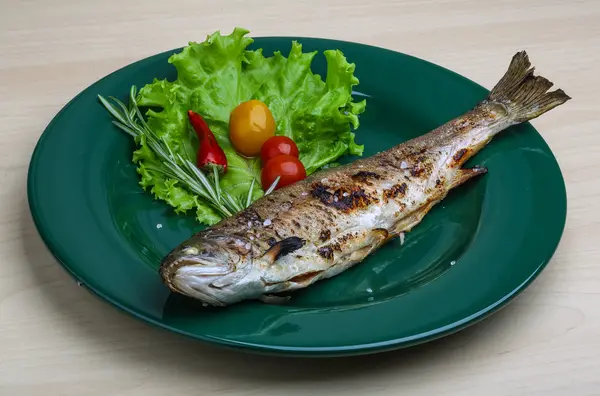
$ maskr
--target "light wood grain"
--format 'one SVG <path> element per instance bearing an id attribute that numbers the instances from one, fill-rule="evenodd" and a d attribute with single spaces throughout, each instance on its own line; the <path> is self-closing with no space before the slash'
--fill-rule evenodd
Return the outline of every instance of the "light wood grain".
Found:
<path id="1" fill-rule="evenodd" d="M 68 0 L 36 1 L 1 0 L 0 7 L 0 254 L 0 395 L 12 395 L 226 395 L 450 395 L 600 395 L 600 140 L 600 113 L 598 95 L 600 87 L 600 3 L 593 0 L 571 1 L 384 0 L 274 1 L 111 1 L 106 3 Z M 258 357 L 215 349 L 148 326 L 120 312 L 76 285 L 45 249 L 33 225 L 26 202 L 26 171 L 32 150 L 46 125 L 67 101 L 98 78 L 139 58 L 184 45 L 218 29 L 228 32 L 237 25 L 249 28 L 253 35 L 298 35 L 336 38 L 382 46 L 421 57 L 461 73 L 489 88 L 493 85 L 515 51 L 526 48 L 540 73 L 547 76 L 574 98 L 569 103 L 533 122 L 557 156 L 567 183 L 569 202 L 567 227 L 557 253 L 547 269 L 527 291 L 500 313 L 461 333 L 423 346 L 369 357 L 311 361 Z"/>

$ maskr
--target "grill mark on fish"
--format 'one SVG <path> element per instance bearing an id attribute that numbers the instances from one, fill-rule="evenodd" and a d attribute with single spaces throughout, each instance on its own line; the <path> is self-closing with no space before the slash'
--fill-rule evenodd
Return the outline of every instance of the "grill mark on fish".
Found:
<path id="1" fill-rule="evenodd" d="M 352 239 L 356 238 L 359 235 L 356 233 L 352 233 L 354 234 L 345 234 L 343 235 L 338 239 L 339 243 L 345 243 Z"/>
<path id="2" fill-rule="evenodd" d="M 325 218 L 326 219 L 319 219 L 315 217 L 314 220 L 323 223 L 333 224 L 335 221 L 334 215 L 329 208 L 329 207 L 321 203 L 314 203 L 309 206 L 315 210 L 317 212 L 313 212 L 317 217 L 319 213 L 324 214 Z M 313 217 L 313 214 L 310 214 L 309 217 Z"/>
<path id="3" fill-rule="evenodd" d="M 389 159 L 384 157 L 384 158 L 379 159 L 377 165 L 385 169 L 386 168 L 391 168 L 395 170 L 400 169 L 402 169 L 401 165 L 403 161 L 393 161 Z"/>
<path id="4" fill-rule="evenodd" d="M 329 245 L 331 249 L 333 249 L 335 251 L 341 252 L 342 250 L 340 242 L 336 242 Z"/>
<path id="5" fill-rule="evenodd" d="M 262 224 L 262 219 L 260 216 L 254 209 L 250 208 L 246 208 L 246 209 L 240 212 L 239 215 L 242 222 L 243 223 L 250 223 L 251 225 L 256 224 Z"/>
<path id="6" fill-rule="evenodd" d="M 377 180 L 382 179 L 380 175 L 374 172 L 364 171 L 359 171 L 359 172 L 351 176 L 352 179 L 356 181 L 362 182 L 366 182 L 370 179 L 374 179 Z"/>
<path id="7" fill-rule="evenodd" d="M 330 239 L 331 235 L 331 233 L 329 229 L 323 229 L 320 234 L 319 239 L 324 242 Z"/>
<path id="8" fill-rule="evenodd" d="M 406 183 L 401 183 L 403 184 L 397 184 L 393 185 L 390 189 L 385 189 L 383 193 L 384 198 L 384 202 L 386 202 L 387 203 L 389 199 L 391 199 L 395 198 L 399 196 L 403 196 L 406 194 L 407 188 L 408 187 Z"/>
<path id="9" fill-rule="evenodd" d="M 410 169 L 410 173 L 413 177 L 417 177 L 421 175 L 425 170 L 425 168 L 417 166 L 414 167 Z"/>
<path id="10" fill-rule="evenodd" d="M 339 210 L 343 212 L 348 213 L 354 210 L 361 209 L 367 207 L 372 203 L 380 202 L 377 198 L 371 196 L 365 192 L 365 190 L 355 186 L 351 188 L 343 187 L 336 189 L 332 194 L 327 187 L 320 183 L 315 183 L 313 186 L 312 195 L 320 200 L 325 205 Z"/>
<path id="11" fill-rule="evenodd" d="M 464 156 L 467 152 L 467 149 L 460 149 L 454 154 L 453 159 L 457 164 Z"/>
<path id="12" fill-rule="evenodd" d="M 318 249 L 317 252 L 320 256 L 328 260 L 334 259 L 333 258 L 333 250 L 330 246 L 326 246 Z"/>

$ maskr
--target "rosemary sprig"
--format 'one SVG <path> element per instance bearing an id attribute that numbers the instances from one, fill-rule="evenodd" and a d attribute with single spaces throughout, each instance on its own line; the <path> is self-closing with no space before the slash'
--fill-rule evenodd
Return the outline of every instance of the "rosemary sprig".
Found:
<path id="1" fill-rule="evenodd" d="M 133 85 L 130 90 L 129 107 L 117 98 L 109 97 L 112 103 L 101 95 L 98 95 L 100 102 L 115 119 L 111 122 L 123 131 L 135 138 L 144 137 L 148 146 L 162 161 L 163 167 L 148 165 L 148 169 L 161 173 L 166 177 L 174 179 L 186 186 L 190 191 L 205 200 L 223 217 L 229 217 L 249 206 L 252 202 L 252 194 L 255 183 L 254 178 L 244 201 L 236 199 L 220 187 L 220 177 L 217 168 L 213 168 L 212 175 L 205 175 L 189 158 L 185 158 L 179 154 L 175 155 L 165 140 L 154 133 L 147 124 L 136 102 L 137 88 Z M 279 181 L 278 177 L 264 195 L 273 191 Z"/>
<path id="2" fill-rule="evenodd" d="M 269 188 L 265 193 L 265 195 L 267 195 L 271 193 L 276 187 L 280 179 L 280 175 L 279 177 L 278 175 L 272 184 Z"/>

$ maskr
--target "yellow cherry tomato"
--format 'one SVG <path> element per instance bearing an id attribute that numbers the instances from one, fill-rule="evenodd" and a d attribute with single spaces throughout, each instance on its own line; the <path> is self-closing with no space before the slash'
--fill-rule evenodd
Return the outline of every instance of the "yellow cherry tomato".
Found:
<path id="1" fill-rule="evenodd" d="M 230 115 L 229 127 L 230 131 L 230 140 L 235 149 L 244 156 L 251 157 L 259 155 L 263 143 L 275 134 L 275 122 L 271 113 L 267 106 L 262 102 L 258 100 L 251 100 L 242 103 L 233 110 Z"/>

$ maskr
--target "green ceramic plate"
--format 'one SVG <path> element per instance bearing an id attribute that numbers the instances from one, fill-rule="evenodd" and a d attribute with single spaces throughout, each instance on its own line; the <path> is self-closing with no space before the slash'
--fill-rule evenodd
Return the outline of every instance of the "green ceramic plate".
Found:
<path id="1" fill-rule="evenodd" d="M 286 307 L 250 301 L 224 309 L 208 309 L 193 300 L 170 293 L 162 284 L 156 271 L 160 260 L 170 249 L 202 228 L 190 217 L 174 215 L 170 208 L 141 190 L 131 157 L 133 147 L 131 138 L 111 125 L 111 118 L 97 100 L 97 94 L 126 98 L 131 85 L 143 86 L 155 77 L 175 79 L 175 69 L 166 62 L 171 50 L 127 66 L 98 81 L 73 99 L 54 119 L 40 138 L 30 165 L 28 187 L 30 208 L 41 236 L 56 258 L 79 282 L 110 303 L 154 325 L 212 343 L 270 353 L 305 355 L 347 355 L 392 349 L 423 342 L 460 330 L 497 310 L 525 288 L 537 276 L 550 259 L 560 239 L 566 216 L 566 195 L 562 175 L 552 152 L 529 123 L 508 129 L 469 162 L 490 168 L 488 174 L 455 190 L 426 216 L 423 222 L 407 235 L 404 246 L 395 240 L 354 268 L 299 292 Z M 368 96 L 367 110 L 362 117 L 356 140 L 365 144 L 365 155 L 370 155 L 427 132 L 470 108 L 488 93 L 483 87 L 448 70 L 416 58 L 375 47 L 321 39 L 297 38 L 307 51 L 339 48 L 357 67 L 360 95 Z M 263 47 L 266 55 L 278 49 L 287 54 L 292 38 L 257 38 L 253 47 Z M 325 76 L 325 58 L 317 56 L 314 71 Z"/>

